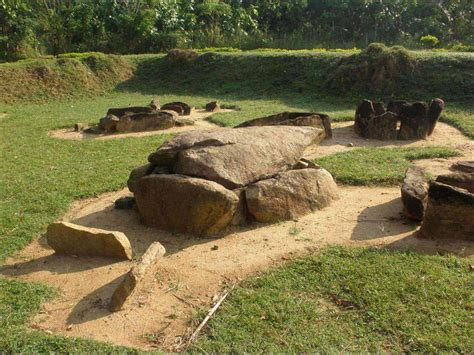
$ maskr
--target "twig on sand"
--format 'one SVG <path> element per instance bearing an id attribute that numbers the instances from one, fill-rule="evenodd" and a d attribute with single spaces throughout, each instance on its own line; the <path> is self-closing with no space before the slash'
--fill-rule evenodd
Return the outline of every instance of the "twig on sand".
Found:
<path id="1" fill-rule="evenodd" d="M 215 313 L 221 305 L 222 303 L 231 291 L 233 287 L 232 288 L 224 293 L 217 302 L 209 311 L 206 316 L 193 333 L 190 337 L 187 342 L 187 346 L 189 346 L 195 339 L 199 334 L 202 329 L 207 323 L 210 319 Z"/>

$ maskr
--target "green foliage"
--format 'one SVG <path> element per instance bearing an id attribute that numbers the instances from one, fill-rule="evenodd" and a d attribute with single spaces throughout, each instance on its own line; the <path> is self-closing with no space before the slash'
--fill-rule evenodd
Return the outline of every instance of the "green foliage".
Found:
<path id="1" fill-rule="evenodd" d="M 353 185 L 392 185 L 400 183 L 404 178 L 407 169 L 412 161 L 421 159 L 438 158 L 446 158 L 460 155 L 457 151 L 451 148 L 441 147 L 405 148 L 368 148 L 356 148 L 350 151 L 338 153 L 314 160 L 315 162 L 329 171 L 339 183 Z"/>
<path id="2" fill-rule="evenodd" d="M 213 353 L 286 353 L 393 352 L 398 353 L 471 352 L 474 346 L 472 326 L 472 291 L 473 275 L 469 270 L 468 261 L 452 256 L 430 256 L 384 249 L 361 249 L 333 247 L 319 254 L 307 257 L 250 279 L 234 290 L 209 323 L 209 329 L 197 342 L 191 351 Z"/>
<path id="3" fill-rule="evenodd" d="M 435 47 L 439 44 L 439 40 L 437 37 L 430 35 L 425 35 L 427 36 L 422 36 L 420 39 L 420 41 L 424 47 L 430 48 L 434 48 Z"/>

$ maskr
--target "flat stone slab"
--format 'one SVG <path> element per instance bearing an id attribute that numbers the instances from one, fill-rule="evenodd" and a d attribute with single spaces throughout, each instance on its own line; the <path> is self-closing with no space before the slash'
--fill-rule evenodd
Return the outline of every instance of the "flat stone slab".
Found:
<path id="1" fill-rule="evenodd" d="M 132 267 L 130 271 L 126 274 L 124 278 L 112 295 L 109 310 L 113 312 L 121 310 L 140 282 L 143 279 L 147 272 L 166 252 L 165 248 L 158 242 L 154 242 L 149 246 L 136 265 Z"/>
<path id="2" fill-rule="evenodd" d="M 128 239 L 124 233 L 116 231 L 111 231 L 100 229 L 86 227 L 67 222 L 55 222 L 48 226 L 47 233 L 47 241 L 49 246 L 59 254 L 93 256 L 102 256 L 132 260 L 132 248 Z"/>
<path id="3" fill-rule="evenodd" d="M 468 173 L 474 174 L 474 161 L 460 161 L 455 163 L 451 166 L 452 171 L 453 170 Z"/>
<path id="4" fill-rule="evenodd" d="M 235 189 L 274 175 L 282 171 L 289 170 L 298 162 L 307 147 L 320 142 L 325 136 L 324 130 L 310 127 L 266 126 L 262 127 L 234 128 L 211 131 L 196 131 L 180 135 L 162 145 L 158 150 L 150 155 L 148 160 L 152 164 L 158 166 L 168 166 L 171 172 L 184 175 L 196 177 L 216 182 L 229 189 Z"/>

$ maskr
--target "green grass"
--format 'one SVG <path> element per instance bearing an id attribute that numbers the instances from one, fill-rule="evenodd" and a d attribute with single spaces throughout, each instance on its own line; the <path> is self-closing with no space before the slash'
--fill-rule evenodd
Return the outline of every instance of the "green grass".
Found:
<path id="1" fill-rule="evenodd" d="M 331 248 L 325 252 L 297 261 L 250 279 L 234 291 L 211 321 L 207 333 L 198 340 L 193 350 L 211 352 L 372 352 L 420 352 L 424 353 L 447 352 L 471 353 L 474 348 L 472 320 L 473 299 L 472 295 L 473 275 L 469 270 L 468 262 L 453 256 L 425 256 L 414 253 L 372 249 Z"/>
<path id="2" fill-rule="evenodd" d="M 355 148 L 350 151 L 342 152 L 316 159 L 315 162 L 325 168 L 331 173 L 338 183 L 353 185 L 394 185 L 404 180 L 405 173 L 411 162 L 415 160 L 435 158 L 446 158 L 460 155 L 455 149 L 444 147 L 392 148 L 382 148 L 366 147 L 364 148 Z"/>

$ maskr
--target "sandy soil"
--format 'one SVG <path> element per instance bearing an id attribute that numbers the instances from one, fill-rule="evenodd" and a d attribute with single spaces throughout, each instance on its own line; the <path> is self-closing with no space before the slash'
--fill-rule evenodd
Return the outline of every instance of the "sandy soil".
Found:
<path id="1" fill-rule="evenodd" d="M 408 248 L 427 253 L 453 253 L 463 256 L 474 256 L 474 243 L 424 240 L 416 237 L 418 225 L 405 219 L 401 214 L 400 188 L 368 187 L 340 187 L 341 199 L 324 209 L 296 220 L 272 225 L 257 224 L 248 228 L 234 227 L 216 238 L 199 239 L 189 236 L 161 231 L 142 225 L 135 210 L 115 210 L 112 203 L 119 197 L 130 194 L 128 190 L 105 194 L 97 198 L 75 202 L 64 219 L 82 225 L 124 232 L 129 237 L 136 255 L 141 255 L 152 242 L 158 240 L 166 247 L 167 254 L 149 274 L 133 295 L 127 309 L 112 314 L 106 309 L 112 293 L 133 263 L 127 261 L 115 262 L 107 258 L 58 256 L 46 245 L 44 238 L 35 241 L 8 261 L 0 270 L 3 275 L 53 285 L 59 289 L 60 296 L 45 304 L 42 312 L 31 321 L 31 326 L 58 334 L 91 338 L 146 349 L 179 350 L 195 325 L 188 323 L 195 310 L 208 310 L 222 291 L 246 277 L 328 245 L 370 246 L 387 246 L 395 248 Z M 400 146 L 447 145 L 461 149 L 465 158 L 472 159 L 473 144 L 455 129 L 440 123 L 433 136 L 426 141 L 410 142 L 385 142 L 360 139 L 354 134 L 350 123 L 334 124 L 334 138 L 308 150 L 307 156 L 314 157 L 351 149 L 346 145 L 350 142 L 356 146 Z M 445 172 L 455 159 L 418 160 L 417 164 L 424 166 L 434 175 Z"/>
<path id="2" fill-rule="evenodd" d="M 193 125 L 180 127 L 176 127 L 164 130 L 128 133 L 97 134 L 93 134 L 82 132 L 77 132 L 72 128 L 52 130 L 48 132 L 48 135 L 55 138 L 76 140 L 87 139 L 110 139 L 132 137 L 139 137 L 163 134 L 177 133 L 199 129 L 216 129 L 221 127 L 206 120 L 209 117 L 215 113 L 211 112 L 208 112 L 203 109 L 193 109 L 190 116 L 182 116 L 188 118 L 195 119 L 196 123 Z M 230 109 L 222 109 L 217 113 L 225 113 L 235 111 Z"/>

